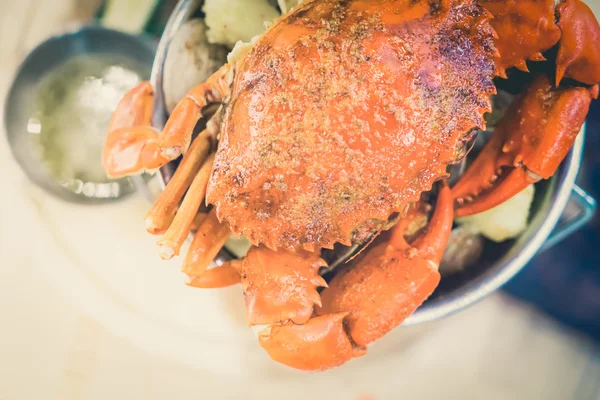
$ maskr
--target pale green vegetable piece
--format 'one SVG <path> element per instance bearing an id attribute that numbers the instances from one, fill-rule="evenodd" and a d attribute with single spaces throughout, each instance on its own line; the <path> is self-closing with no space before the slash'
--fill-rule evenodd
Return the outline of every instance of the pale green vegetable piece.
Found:
<path id="1" fill-rule="evenodd" d="M 534 185 L 531 185 L 523 191 L 499 206 L 479 214 L 467 217 L 459 218 L 456 222 L 462 225 L 469 225 L 477 230 L 485 237 L 495 242 L 500 242 L 518 237 L 527 227 L 530 209 L 535 193 Z"/>
<path id="2" fill-rule="evenodd" d="M 206 16 L 204 21 L 208 27 L 207 36 L 209 42 L 214 43 L 223 44 L 232 48 L 238 41 L 249 42 L 254 36 L 262 34 L 266 29 L 267 25 L 271 23 L 280 16 L 279 11 L 266 0 L 206 0 L 203 9 Z"/>
<path id="3" fill-rule="evenodd" d="M 138 34 L 142 32 L 149 19 L 150 19 L 155 8 L 159 1 L 155 0 L 108 0 L 106 4 L 106 8 L 102 22 L 104 26 L 114 29 L 119 30 L 133 34 Z"/>
<path id="4" fill-rule="evenodd" d="M 302 0 L 277 0 L 278 5 L 282 12 L 282 14 L 286 14 L 302 2 Z"/>
<path id="5" fill-rule="evenodd" d="M 225 244 L 225 247 L 232 253 L 236 256 L 241 258 L 241 257 L 245 256 L 248 251 L 252 245 L 247 239 L 243 237 L 237 238 L 233 235 L 232 235 Z"/>
<path id="6" fill-rule="evenodd" d="M 233 65 L 242 59 L 251 49 L 253 45 L 260 36 L 258 35 L 254 37 L 248 42 L 238 41 L 230 52 L 227 56 L 227 62 Z"/>

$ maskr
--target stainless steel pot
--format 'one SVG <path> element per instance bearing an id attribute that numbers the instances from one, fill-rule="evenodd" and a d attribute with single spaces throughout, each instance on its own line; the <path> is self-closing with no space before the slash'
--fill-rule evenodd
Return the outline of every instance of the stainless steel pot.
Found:
<path id="1" fill-rule="evenodd" d="M 584 127 L 573 147 L 553 178 L 536 186 L 536 193 L 528 229 L 517 240 L 486 247 L 481 263 L 461 274 L 443 279 L 433 296 L 406 321 L 403 325 L 411 325 L 434 320 L 450 315 L 480 300 L 500 287 L 520 271 L 537 252 L 542 251 L 557 243 L 589 221 L 595 209 L 595 201 L 575 184 L 581 161 L 584 142 Z M 151 80 L 156 92 L 153 120 L 153 125 L 162 130 L 167 118 L 162 87 L 163 66 L 169 44 L 180 26 L 196 13 L 200 0 L 180 0 L 172 14 L 159 44 L 151 76 Z M 171 178 L 175 165 L 171 164 L 161 169 L 159 178 L 161 188 Z M 217 257 L 224 259 L 231 257 L 225 250 Z M 146 193 L 151 200 L 153 196 L 150 191 Z M 564 212 L 568 203 L 570 211 Z"/>

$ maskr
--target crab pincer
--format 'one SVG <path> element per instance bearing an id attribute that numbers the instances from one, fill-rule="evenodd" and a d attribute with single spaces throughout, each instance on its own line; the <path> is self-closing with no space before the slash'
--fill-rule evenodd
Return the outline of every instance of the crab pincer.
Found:
<path id="1" fill-rule="evenodd" d="M 495 31 L 495 44 L 496 50 L 495 59 L 497 75 L 503 78 L 507 78 L 506 70 L 513 67 L 528 72 L 527 61 L 544 61 L 545 57 L 541 54 L 552 47 L 561 39 L 561 31 L 555 23 L 555 0 L 479 0 L 479 4 L 494 16 L 490 22 Z"/>
<path id="2" fill-rule="evenodd" d="M 364 255 L 352 262 L 339 272 L 321 293 L 322 306 L 316 308 L 315 316 L 302 326 L 291 321 L 269 327 L 260 333 L 259 339 L 261 344 L 273 359 L 298 369 L 317 370 L 332 368 L 352 358 L 366 353 L 366 346 L 381 337 L 400 324 L 433 293 L 441 278 L 437 269 L 451 231 L 453 216 L 453 203 L 449 187 L 444 183 L 438 195 L 435 211 L 425 232 L 415 240 L 414 245 L 408 243 L 405 237 L 406 229 L 414 215 L 405 217 L 392 229 L 389 240 L 368 249 Z M 315 347 L 321 351 L 312 351 Z"/>
<path id="3" fill-rule="evenodd" d="M 153 100 L 153 90 L 149 82 L 143 82 L 128 92 L 122 99 L 114 113 L 105 142 L 102 160 L 104 169 L 110 177 L 117 178 L 149 171 L 154 171 L 185 153 L 190 145 L 194 128 L 202 115 L 203 108 L 210 104 L 221 102 L 230 95 L 230 86 L 233 79 L 233 67 L 226 63 L 205 82 L 194 88 L 175 107 L 162 132 L 157 131 L 150 124 Z"/>
<path id="4" fill-rule="evenodd" d="M 558 5 L 557 9 L 559 17 L 558 25 L 563 33 L 556 58 L 556 85 L 558 86 L 564 77 L 590 85 L 594 85 L 600 82 L 600 55 L 598 50 L 600 46 L 600 27 L 594 13 L 586 4 L 579 0 L 565 0 Z"/>
<path id="5" fill-rule="evenodd" d="M 102 165 L 109 177 L 116 178 L 155 169 L 168 162 L 162 158 L 159 151 L 158 134 L 150 125 L 154 95 L 153 88 L 149 82 L 142 82 L 124 95 L 112 116 L 104 146 L 102 157 Z"/>
<path id="6" fill-rule="evenodd" d="M 182 267 L 182 271 L 191 277 L 200 277 L 207 269 L 211 265 L 212 261 L 221 249 L 227 240 L 231 236 L 231 232 L 227 225 L 219 221 L 217 217 L 214 209 L 212 209 L 200 224 L 194 236 Z"/>
<path id="7" fill-rule="evenodd" d="M 457 203 L 456 216 L 467 216 L 485 211 L 502 203 L 523 190 L 529 185 L 552 176 L 570 149 L 584 122 L 591 102 L 598 95 L 598 86 L 589 88 L 581 87 L 555 88 L 546 74 L 540 74 L 509 108 L 491 138 L 473 163 L 453 188 L 453 195 Z"/>

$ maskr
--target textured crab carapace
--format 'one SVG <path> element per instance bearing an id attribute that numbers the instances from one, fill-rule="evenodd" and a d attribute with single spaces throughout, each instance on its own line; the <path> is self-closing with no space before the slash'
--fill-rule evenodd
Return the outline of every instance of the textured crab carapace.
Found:
<path id="1" fill-rule="evenodd" d="M 434 182 L 446 174 L 447 164 L 455 162 L 473 129 L 484 126 L 482 115 L 490 109 L 489 95 L 495 91 L 492 78 L 494 72 L 492 34 L 487 13 L 470 1 L 442 1 L 416 2 L 407 0 L 363 1 L 320 0 L 303 5 L 279 21 L 255 43 L 252 50 L 237 67 L 231 98 L 225 110 L 219 146 L 206 197 L 235 234 L 243 234 L 254 244 L 262 243 L 271 248 L 306 249 L 331 248 L 336 242 L 349 244 L 380 228 L 392 213 L 417 200 L 422 192 L 430 190 Z"/>

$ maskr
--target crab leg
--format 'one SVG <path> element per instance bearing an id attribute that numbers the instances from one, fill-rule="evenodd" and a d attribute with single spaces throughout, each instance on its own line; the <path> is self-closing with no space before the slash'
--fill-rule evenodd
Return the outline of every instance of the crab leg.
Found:
<path id="1" fill-rule="evenodd" d="M 422 232 L 420 236 L 411 243 L 411 246 L 416 248 L 419 252 L 420 256 L 428 260 L 437 267 L 440 263 L 444 252 L 447 246 L 450 235 L 452 231 L 454 215 L 453 205 L 451 191 L 446 181 L 441 183 L 442 187 L 438 195 L 439 196 L 436 207 L 436 210 L 425 229 L 427 232 Z M 402 244 L 403 237 L 396 238 L 392 237 L 392 242 L 398 241 Z M 399 231 L 394 233 L 398 235 Z"/>
<path id="2" fill-rule="evenodd" d="M 247 318 L 250 325 L 258 325 L 291 320 L 297 324 L 305 323 L 312 317 L 314 305 L 321 306 L 321 301 L 316 288 L 327 286 L 326 282 L 318 273 L 320 268 L 327 265 L 317 253 L 300 250 L 293 252 L 282 250 L 275 251 L 263 246 L 250 248 L 241 265 L 242 286 L 246 300 Z"/>
<path id="3" fill-rule="evenodd" d="M 225 223 L 221 223 L 218 219 L 214 207 L 209 213 L 200 226 L 195 234 L 183 264 L 182 271 L 191 277 L 197 277 L 202 275 L 210 265 L 212 261 L 217 254 L 231 235 L 231 231 Z"/>
<path id="4" fill-rule="evenodd" d="M 200 210 L 196 215 L 190 227 L 191 232 L 192 231 L 197 231 L 203 222 L 207 217 L 209 213 L 205 210 Z"/>
<path id="5" fill-rule="evenodd" d="M 439 194 L 431 224 L 423 235 L 416 242 L 416 247 L 409 245 L 403 237 L 409 218 L 404 219 L 392 230 L 390 241 L 374 247 L 360 263 L 349 268 L 335 276 L 328 288 L 321 293 L 323 307 L 317 311 L 318 315 L 345 311 L 350 313 L 346 320 L 349 334 L 356 345 L 365 346 L 381 337 L 400 324 L 420 306 L 433 292 L 439 283 L 440 275 L 437 269 L 447 243 L 451 231 L 453 216 L 453 204 L 449 187 L 445 184 Z"/>
<path id="6" fill-rule="evenodd" d="M 212 169 L 215 155 L 211 154 L 195 176 L 191 185 L 185 196 L 183 201 L 172 223 L 163 237 L 158 243 L 161 258 L 165 259 L 169 259 L 179 254 L 180 248 L 187 237 L 200 207 L 205 198 L 206 190 Z"/>
<path id="7" fill-rule="evenodd" d="M 158 133 L 150 127 L 154 94 L 150 82 L 142 82 L 123 96 L 112 116 L 104 146 L 102 158 L 103 167 L 109 177 L 120 177 L 145 169 L 154 169 L 167 162 L 159 155 Z"/>
<path id="8" fill-rule="evenodd" d="M 412 218 L 405 218 L 392 230 L 389 241 L 380 243 L 367 251 L 365 255 L 357 259 L 337 274 L 321 294 L 322 307 L 316 309 L 315 316 L 302 325 L 298 325 L 292 321 L 272 325 L 259 333 L 259 342 L 273 359 L 294 368 L 306 370 L 321 370 L 335 367 L 355 357 L 364 355 L 368 344 L 380 338 L 397 326 L 427 299 L 438 285 L 440 278 L 437 268 L 451 230 L 453 215 L 453 204 L 450 190 L 445 183 L 439 194 L 435 211 L 429 227 L 413 248 L 403 237 Z"/>
<path id="9" fill-rule="evenodd" d="M 110 177 L 117 178 L 159 168 L 187 151 L 191 140 L 193 131 L 202 114 L 202 109 L 209 104 L 221 102 L 230 95 L 230 87 L 233 80 L 234 68 L 226 63 L 205 82 L 194 88 L 180 101 L 173 111 L 163 131 L 159 133 L 150 126 L 150 119 L 153 95 L 151 86 L 148 82 L 144 82 L 125 95 L 114 114 L 105 143 L 103 155 L 103 166 Z"/>
<path id="10" fill-rule="evenodd" d="M 205 271 L 191 278 L 187 285 L 203 288 L 214 288 L 227 286 L 241 282 L 246 301 L 247 319 L 250 325 L 280 323 L 267 329 L 272 333 L 265 336 L 265 331 L 261 332 L 260 341 L 268 341 L 268 346 L 285 347 L 288 351 L 270 355 L 277 361 L 304 369 L 315 369 L 314 367 L 302 368 L 312 364 L 311 360 L 327 358 L 327 365 L 338 365 L 353 357 L 359 356 L 365 353 L 364 349 L 355 347 L 344 331 L 343 321 L 347 313 L 341 313 L 312 318 L 315 305 L 320 307 L 321 301 L 316 288 L 328 286 L 318 272 L 325 264 L 318 254 L 304 251 L 293 252 L 282 250 L 276 251 L 263 246 L 251 248 L 246 256 L 241 260 L 235 260 Z M 304 361 L 294 360 L 299 357 Z"/>
<path id="11" fill-rule="evenodd" d="M 558 25 L 562 31 L 562 35 L 556 59 L 556 86 L 562 81 L 563 77 L 572 79 L 590 85 L 594 85 L 600 82 L 600 55 L 598 50 L 600 46 L 600 27 L 594 14 L 586 4 L 579 0 L 564 0 L 557 8 L 559 19 Z"/>
<path id="12" fill-rule="evenodd" d="M 241 264 L 241 260 L 232 260 L 219 266 L 207 270 L 198 276 L 191 277 L 186 283 L 189 286 L 199 288 L 220 288 L 234 285 L 240 283 L 241 279 L 240 274 Z"/>
<path id="13" fill-rule="evenodd" d="M 250 325 L 258 325 L 291 320 L 297 324 L 304 324 L 312 317 L 314 305 L 320 306 L 321 302 L 317 287 L 328 287 L 325 281 L 318 273 L 320 268 L 326 266 L 325 262 L 315 253 L 301 250 L 294 252 L 282 250 L 276 251 L 263 246 L 251 248 L 242 260 L 234 260 L 217 267 L 207 270 L 199 276 L 193 278 L 188 285 L 207 288 L 219 287 L 241 282 L 246 301 L 247 319 Z"/>
<path id="14" fill-rule="evenodd" d="M 541 61 L 545 60 L 542 53 L 555 45 L 561 37 L 561 31 L 554 21 L 555 17 L 555 0 L 481 0 L 477 2 L 493 16 L 490 22 L 496 33 L 495 44 L 497 51 L 495 58 L 497 75 L 507 79 L 506 70 L 512 67 L 528 72 L 526 61 Z"/>
<path id="15" fill-rule="evenodd" d="M 182 198 L 192 183 L 200 168 L 205 161 L 211 146 L 211 134 L 205 130 L 194 139 L 191 146 L 184 156 L 174 175 L 153 205 L 147 214 L 145 219 L 147 231 L 152 234 L 163 234 L 171 224 L 175 216 L 177 209 Z"/>
<path id="16" fill-rule="evenodd" d="M 317 287 L 327 287 L 326 281 L 318 275 L 319 268 L 326 265 L 318 254 L 301 250 L 293 252 L 283 250 L 275 251 L 263 246 L 251 248 L 242 262 L 241 270 L 242 284 L 246 300 L 247 318 L 250 325 L 273 324 L 259 333 L 259 341 L 273 359 L 279 362 L 303 370 L 326 369 L 343 363 L 354 357 L 365 355 L 365 349 L 354 346 L 344 329 L 343 323 L 347 313 L 339 313 L 317 317 L 313 317 L 314 307 L 321 305 L 321 300 L 317 291 Z"/>
<path id="17" fill-rule="evenodd" d="M 497 75 L 507 79 L 506 70 L 513 67 L 528 72 L 527 61 L 545 61 L 543 53 L 559 43 L 556 59 L 556 87 L 565 77 L 589 85 L 594 85 L 600 82 L 600 55 L 597 50 L 600 45 L 600 27 L 594 14 L 588 6 L 580 0 L 562 0 L 555 10 L 555 0 L 479 0 L 479 4 L 494 16 L 490 22 L 496 33 L 495 44 L 497 51 L 495 56 Z M 555 14 L 558 15 L 558 23 L 555 23 Z"/>
<path id="18" fill-rule="evenodd" d="M 118 104 L 117 108 L 113 114 L 109 126 L 109 132 L 123 128 L 129 128 L 137 126 L 142 126 L 149 125 L 151 121 L 154 93 L 150 82 L 142 82 L 125 94 Z"/>
<path id="19" fill-rule="evenodd" d="M 536 77 L 532 83 L 510 107 L 491 138 L 476 159 L 453 189 L 453 196 L 457 203 L 456 216 L 465 216 L 475 214 L 499 205 L 524 189 L 530 184 L 552 176 L 570 149 L 585 119 L 592 99 L 597 97 L 598 86 L 590 88 L 575 87 L 569 88 L 554 88 L 548 77 L 542 74 Z"/>

